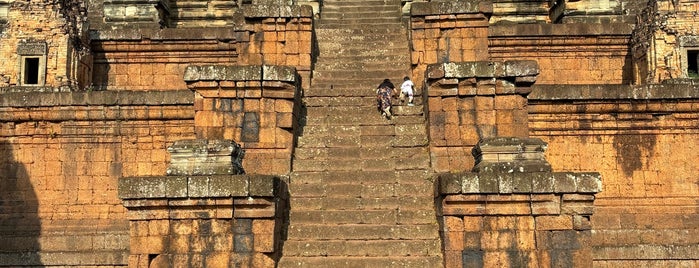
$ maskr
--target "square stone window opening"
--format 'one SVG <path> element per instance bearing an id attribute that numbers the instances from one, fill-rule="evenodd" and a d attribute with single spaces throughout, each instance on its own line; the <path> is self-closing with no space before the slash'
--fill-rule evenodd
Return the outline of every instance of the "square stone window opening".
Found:
<path id="1" fill-rule="evenodd" d="M 40 71 L 43 64 L 41 64 L 41 57 L 22 56 L 22 67 L 21 77 L 22 81 L 21 85 L 43 85 L 43 73 Z"/>
<path id="2" fill-rule="evenodd" d="M 24 41 L 19 43 L 17 50 L 17 54 L 19 55 L 19 84 L 22 86 L 45 86 L 47 45 L 42 41 Z"/>

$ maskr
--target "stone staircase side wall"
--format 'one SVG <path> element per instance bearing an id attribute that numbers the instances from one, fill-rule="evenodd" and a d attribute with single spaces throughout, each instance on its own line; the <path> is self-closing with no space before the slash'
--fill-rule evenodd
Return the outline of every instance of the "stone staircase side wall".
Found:
<path id="1" fill-rule="evenodd" d="M 452 1 L 454 2 L 413 2 L 411 6 L 410 29 L 409 35 L 410 39 L 412 70 L 415 84 L 419 88 L 424 82 L 423 77 L 428 65 L 439 63 L 488 60 L 488 23 L 489 17 L 492 12 L 492 4 L 488 2 Z"/>
<path id="2" fill-rule="evenodd" d="M 193 267 L 274 267 L 281 253 L 283 219 L 287 209 L 288 194 L 280 179 L 272 176 L 228 175 L 165 177 L 138 177 L 120 178 L 119 183 L 119 195 L 128 211 L 127 215 L 130 223 L 130 254 L 128 262 L 129 267 L 171 267 L 183 265 Z"/>
<path id="3" fill-rule="evenodd" d="M 446 174 L 440 176 L 439 201 L 441 232 L 444 241 L 445 267 L 497 267 L 501 266 L 526 267 L 592 267 L 592 252 L 590 216 L 593 212 L 594 194 L 602 189 L 599 174 L 593 173 L 587 174 L 543 172 L 527 173 L 517 172 L 486 176 L 483 172 Z"/>
<path id="4" fill-rule="evenodd" d="M 302 85 L 306 88 L 310 86 L 310 79 L 312 59 L 312 11 L 310 6 L 293 6 L 286 9 L 282 7 L 264 9 L 264 6 L 249 6 L 240 10 L 244 19 L 239 23 L 229 27 L 170 28 L 136 27 L 116 27 L 95 31 L 91 37 L 95 58 L 93 70 L 93 89 L 120 90 L 170 90 L 183 89 L 187 87 L 182 78 L 187 66 L 216 64 L 235 65 L 274 65 L 293 66 L 300 73 Z"/>
<path id="5" fill-rule="evenodd" d="M 236 141 L 245 149 L 243 168 L 247 173 L 258 174 L 288 174 L 291 170 L 291 161 L 295 138 L 295 130 L 298 123 L 300 99 L 299 75 L 293 67 L 251 65 L 253 66 L 191 66 L 187 68 L 184 79 L 194 92 L 194 129 L 196 137 L 204 139 L 224 139 Z"/>
<path id="6" fill-rule="evenodd" d="M 474 165 L 470 150 L 483 138 L 502 136 L 528 137 L 527 104 L 526 96 L 539 71 L 536 63 L 532 61 L 484 62 L 447 63 L 430 65 L 427 69 L 426 85 L 429 137 L 432 167 L 437 172 L 462 171 L 470 170 Z"/>

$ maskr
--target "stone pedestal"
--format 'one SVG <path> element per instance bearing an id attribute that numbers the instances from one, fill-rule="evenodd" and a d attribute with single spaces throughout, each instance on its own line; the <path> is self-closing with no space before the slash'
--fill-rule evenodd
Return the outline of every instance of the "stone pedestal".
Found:
<path id="1" fill-rule="evenodd" d="M 601 191 L 601 179 L 599 173 L 552 172 L 550 166 L 543 156 L 546 144 L 538 139 L 514 138 L 493 138 L 484 140 L 473 150 L 478 160 L 473 172 L 441 174 L 439 178 L 438 215 L 442 225 L 441 233 L 444 244 L 445 267 L 592 267 L 591 233 L 590 217 L 593 213 L 595 194 Z"/>

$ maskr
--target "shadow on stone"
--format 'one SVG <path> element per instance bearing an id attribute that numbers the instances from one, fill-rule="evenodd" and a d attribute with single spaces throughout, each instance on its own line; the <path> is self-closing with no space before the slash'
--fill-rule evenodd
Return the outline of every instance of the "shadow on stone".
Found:
<path id="1" fill-rule="evenodd" d="M 13 157 L 13 146 L 5 141 L 0 141 L 0 241 L 0 266 L 42 266 L 41 260 L 39 255 L 40 247 L 38 240 L 41 229 L 40 221 L 38 217 L 38 203 L 36 194 L 29 178 L 29 174 L 23 164 L 16 161 Z"/>

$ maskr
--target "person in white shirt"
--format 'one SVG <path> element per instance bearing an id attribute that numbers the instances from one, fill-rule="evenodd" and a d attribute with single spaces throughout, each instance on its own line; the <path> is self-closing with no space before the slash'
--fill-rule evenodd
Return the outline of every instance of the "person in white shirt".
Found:
<path id="1" fill-rule="evenodd" d="M 405 102 L 404 101 L 405 96 L 408 96 L 408 106 L 414 106 L 413 102 L 414 96 L 414 83 L 412 82 L 408 76 L 406 76 L 405 78 L 404 76 L 404 81 L 400 87 L 401 89 L 400 98 L 401 102 Z"/>

